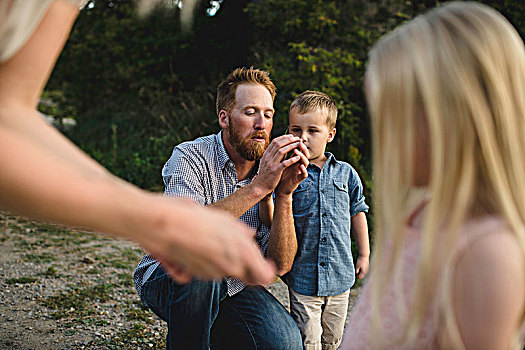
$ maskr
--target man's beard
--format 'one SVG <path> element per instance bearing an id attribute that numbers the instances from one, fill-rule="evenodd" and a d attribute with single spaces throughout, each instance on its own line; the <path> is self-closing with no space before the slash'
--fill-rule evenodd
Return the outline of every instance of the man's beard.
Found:
<path id="1" fill-rule="evenodd" d="M 230 119 L 228 127 L 228 139 L 230 143 L 237 152 L 245 159 L 249 161 L 253 161 L 261 159 L 264 152 L 269 144 L 269 138 L 267 134 L 263 131 L 257 131 L 251 134 L 246 138 L 242 140 L 242 137 Z M 263 143 L 252 140 L 253 137 L 263 137 L 266 141 Z"/>

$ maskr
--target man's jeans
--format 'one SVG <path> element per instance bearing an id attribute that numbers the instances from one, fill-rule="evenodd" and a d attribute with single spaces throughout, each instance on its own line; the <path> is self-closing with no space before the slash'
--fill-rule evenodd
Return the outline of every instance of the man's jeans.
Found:
<path id="1" fill-rule="evenodd" d="M 168 323 L 167 349 L 181 349 L 185 350 L 200 349 L 227 350 L 231 349 L 302 350 L 302 342 L 299 330 L 293 319 L 283 306 L 264 288 L 249 286 L 232 297 L 227 297 L 227 286 L 224 280 L 219 282 L 195 280 L 187 284 L 178 284 L 169 277 L 160 265 L 143 286 L 143 291 L 146 302 L 153 312 Z"/>

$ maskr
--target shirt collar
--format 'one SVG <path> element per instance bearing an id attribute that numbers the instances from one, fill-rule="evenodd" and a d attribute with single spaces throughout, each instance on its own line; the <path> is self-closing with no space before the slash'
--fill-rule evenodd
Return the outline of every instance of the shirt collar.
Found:
<path id="1" fill-rule="evenodd" d="M 226 151 L 222 138 L 222 129 L 218 134 L 214 135 L 216 136 L 216 142 L 217 160 L 220 168 L 223 169 L 226 165 L 228 161 L 231 161 Z"/>
<path id="2" fill-rule="evenodd" d="M 333 154 L 329 152 L 325 152 L 325 156 L 327 157 L 327 161 L 325 162 L 331 162 L 336 163 L 338 162 Z"/>
<path id="3" fill-rule="evenodd" d="M 327 159 L 325 163 L 326 166 L 326 164 L 335 163 L 339 163 L 339 162 L 332 153 L 328 152 L 325 152 L 325 157 L 326 155 Z M 315 167 L 319 168 L 318 166 L 310 162 L 309 167 Z"/>

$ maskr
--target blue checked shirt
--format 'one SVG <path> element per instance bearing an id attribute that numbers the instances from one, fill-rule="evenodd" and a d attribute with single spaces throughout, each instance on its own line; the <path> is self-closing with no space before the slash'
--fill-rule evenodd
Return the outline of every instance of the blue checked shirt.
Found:
<path id="1" fill-rule="evenodd" d="M 170 158 L 163 167 L 162 174 L 165 186 L 165 195 L 172 196 L 187 197 L 202 205 L 210 205 L 230 195 L 237 189 L 249 184 L 254 178 L 256 171 L 248 178 L 242 181 L 238 181 L 235 166 L 226 152 L 222 139 L 222 131 L 215 135 L 201 137 L 193 141 L 185 142 L 175 147 Z M 263 253 L 266 251 L 270 229 L 259 220 L 258 203 L 241 216 L 239 220 L 256 230 L 256 239 Z M 160 264 L 150 255 L 146 255 L 140 262 L 134 273 L 133 278 L 137 291 L 143 303 L 142 286 Z M 228 295 L 232 296 L 244 289 L 244 284 L 238 280 L 231 277 L 227 279 Z"/>
<path id="2" fill-rule="evenodd" d="M 319 296 L 339 295 L 351 288 L 355 280 L 355 272 L 352 258 L 350 233 L 351 225 L 351 217 L 361 212 L 368 212 L 368 208 L 363 195 L 363 187 L 357 172 L 348 163 L 337 161 L 332 154 L 326 152 L 327 160 L 322 169 L 312 163 L 307 168 L 308 176 L 293 193 L 293 212 L 295 227 L 298 243 L 298 250 L 291 271 L 284 276 L 285 282 L 297 292 L 304 295 Z"/>

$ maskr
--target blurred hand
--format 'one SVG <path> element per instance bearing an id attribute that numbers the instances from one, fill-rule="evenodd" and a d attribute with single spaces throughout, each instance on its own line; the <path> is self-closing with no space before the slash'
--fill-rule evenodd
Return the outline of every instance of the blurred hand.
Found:
<path id="1" fill-rule="evenodd" d="M 141 243 L 154 257 L 158 259 L 173 279 L 181 283 L 189 282 L 193 276 L 203 279 L 218 279 L 230 276 L 238 278 L 248 284 L 260 284 L 265 285 L 271 283 L 275 277 L 275 267 L 271 262 L 263 258 L 261 251 L 254 238 L 254 233 L 245 225 L 235 221 L 231 216 L 223 212 L 199 206 L 192 201 L 185 199 L 164 197 L 165 201 L 170 207 L 165 218 L 159 225 L 160 230 L 154 234 L 150 234 L 147 241 Z"/>

